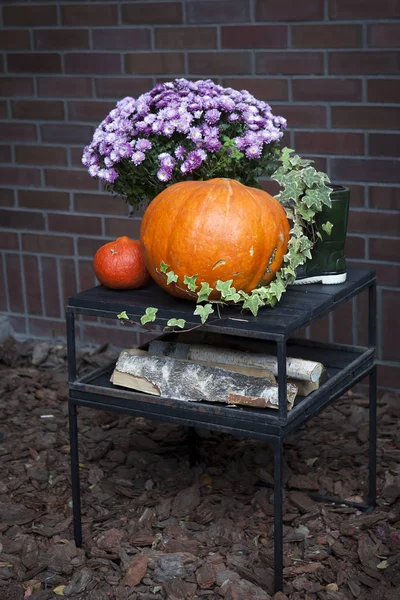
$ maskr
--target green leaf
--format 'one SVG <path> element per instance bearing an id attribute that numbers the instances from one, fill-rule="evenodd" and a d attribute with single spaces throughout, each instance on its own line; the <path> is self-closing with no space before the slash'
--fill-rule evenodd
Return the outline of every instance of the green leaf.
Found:
<path id="1" fill-rule="evenodd" d="M 233 279 L 232 279 L 228 281 L 224 281 L 218 280 L 216 283 L 216 290 L 220 292 L 221 294 L 222 299 L 224 299 L 229 295 L 236 292 L 236 289 L 231 287 L 232 283 L 233 283 Z"/>
<path id="2" fill-rule="evenodd" d="M 210 295 L 213 290 L 214 289 L 209 286 L 208 282 L 202 282 L 200 291 L 197 294 L 198 297 L 197 302 L 201 302 L 208 301 Z"/>
<path id="3" fill-rule="evenodd" d="M 333 229 L 333 224 L 331 222 L 327 221 L 326 223 L 322 224 L 322 229 L 329 235 L 331 235 L 332 227 Z"/>
<path id="4" fill-rule="evenodd" d="M 194 292 L 195 292 L 198 286 L 196 284 L 196 280 L 198 276 L 199 275 L 194 275 L 190 277 L 189 278 L 186 274 L 184 277 L 184 283 L 188 288 L 190 290 Z"/>
<path id="5" fill-rule="evenodd" d="M 323 182 L 321 178 L 321 173 L 318 173 L 314 167 L 310 166 L 307 167 L 301 171 L 301 176 L 307 187 L 312 188 L 315 184 L 317 185 Z"/>
<path id="6" fill-rule="evenodd" d="M 252 293 L 245 301 L 243 304 L 243 308 L 246 308 L 250 310 L 254 316 L 257 316 L 259 307 L 263 304 L 258 294 L 254 294 Z"/>
<path id="7" fill-rule="evenodd" d="M 168 268 L 169 268 L 169 265 L 165 263 L 162 261 L 161 260 L 160 266 L 160 270 L 162 273 L 166 273 Z"/>
<path id="8" fill-rule="evenodd" d="M 126 312 L 127 311 L 123 311 L 117 315 L 117 316 L 118 319 L 122 319 L 129 320 L 129 318 Z"/>
<path id="9" fill-rule="evenodd" d="M 145 313 L 141 318 L 140 320 L 143 326 L 146 323 L 155 321 L 158 308 L 151 307 L 147 307 Z"/>
<path id="10" fill-rule="evenodd" d="M 209 304 L 203 305 L 205 306 L 199 305 L 197 306 L 193 314 L 195 315 L 199 315 L 203 324 L 207 321 L 209 315 L 214 312 L 212 305 L 208 303 Z"/>
<path id="11" fill-rule="evenodd" d="M 293 149 L 286 147 L 282 149 L 281 157 L 281 161 L 284 169 L 286 170 L 290 169 L 291 164 L 290 160 L 290 156 L 294 151 Z"/>
<path id="12" fill-rule="evenodd" d="M 172 282 L 176 282 L 178 281 L 178 277 L 172 270 L 167 273 L 167 285 L 171 284 Z"/>
<path id="13" fill-rule="evenodd" d="M 169 327 L 178 327 L 182 329 L 184 328 L 186 322 L 184 319 L 180 319 L 172 318 L 168 320 L 167 325 Z"/>
<path id="14" fill-rule="evenodd" d="M 322 208 L 322 203 L 318 187 L 317 189 L 308 189 L 302 199 L 302 202 L 309 208 L 314 209 L 314 212 L 319 212 Z"/>
<path id="15" fill-rule="evenodd" d="M 278 302 L 280 300 L 282 295 L 285 291 L 285 286 L 281 279 L 276 279 L 275 281 L 271 282 L 270 287 L 270 289 L 274 294 Z"/>

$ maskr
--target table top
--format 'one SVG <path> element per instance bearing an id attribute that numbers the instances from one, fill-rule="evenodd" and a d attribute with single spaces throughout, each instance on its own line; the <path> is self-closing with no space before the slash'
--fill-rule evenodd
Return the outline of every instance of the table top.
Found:
<path id="1" fill-rule="evenodd" d="M 289 287 L 278 304 L 273 308 L 266 307 L 259 310 L 256 318 L 248 311 L 242 311 L 238 306 L 224 306 L 220 311 L 220 318 L 215 312 L 202 327 L 206 330 L 235 335 L 265 339 L 280 339 L 291 335 L 340 305 L 371 285 L 375 280 L 375 274 L 373 270 L 355 267 L 347 267 L 347 280 L 344 284 L 332 285 L 313 284 Z M 138 322 L 148 306 L 158 308 L 156 321 L 148 325 L 158 324 L 164 327 L 170 318 L 182 318 L 186 320 L 186 328 L 200 325 L 200 317 L 192 315 L 196 305 L 190 301 L 178 299 L 168 294 L 153 282 L 143 289 L 133 290 L 111 290 L 99 285 L 69 298 L 67 309 L 71 312 L 115 319 L 120 312 L 125 311 L 132 320 Z"/>

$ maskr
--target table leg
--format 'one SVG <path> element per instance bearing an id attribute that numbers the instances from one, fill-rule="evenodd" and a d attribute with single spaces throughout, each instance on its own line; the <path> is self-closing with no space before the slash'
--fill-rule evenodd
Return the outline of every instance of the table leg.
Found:
<path id="1" fill-rule="evenodd" d="M 79 465 L 78 439 L 77 416 L 77 406 L 69 398 L 69 430 L 70 446 L 71 468 L 72 499 L 73 503 L 73 526 L 75 542 L 77 547 L 82 547 L 82 532 L 81 513 L 80 490 Z"/>
<path id="2" fill-rule="evenodd" d="M 274 560 L 275 582 L 275 592 L 282 591 L 283 587 L 283 439 L 279 436 L 274 443 Z"/>
<path id="3" fill-rule="evenodd" d="M 368 504 L 370 508 L 375 508 L 376 504 L 376 457 L 377 435 L 377 406 L 376 402 L 377 398 L 377 378 L 376 367 L 374 367 L 369 376 L 369 434 L 368 465 L 369 469 L 368 492 Z"/>

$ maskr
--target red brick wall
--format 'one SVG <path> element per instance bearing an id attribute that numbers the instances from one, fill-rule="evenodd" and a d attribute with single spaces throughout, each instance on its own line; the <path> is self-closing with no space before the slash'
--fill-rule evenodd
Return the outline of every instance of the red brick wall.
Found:
<path id="1" fill-rule="evenodd" d="M 287 117 L 290 126 L 286 142 L 304 155 L 315 157 L 319 167 L 327 170 L 333 181 L 352 185 L 350 228 L 347 247 L 348 261 L 377 268 L 378 281 L 380 385 L 400 388 L 399 322 L 400 284 L 400 197 L 398 160 L 400 113 L 399 69 L 400 7 L 398 0 L 311 0 L 305 2 L 265 0 L 162 1 L 158 2 L 24 1 L 2 2 L 2 31 L 0 37 L 0 247 L 0 310 L 9 314 L 16 332 L 33 336 L 64 335 L 63 309 L 68 295 L 94 284 L 90 261 L 99 244 L 120 234 L 138 235 L 139 220 L 127 220 L 123 201 L 109 199 L 80 166 L 81 148 L 90 140 L 94 127 L 120 97 L 142 93 L 159 81 L 179 76 L 210 77 L 222 84 L 246 89 L 272 104 L 274 111 Z M 366 302 L 360 298 L 307 333 L 326 339 L 361 343 L 365 340 Z M 88 340 L 102 339 L 100 325 L 88 319 L 81 323 Z M 119 341 L 119 329 L 107 329 L 107 339 Z"/>

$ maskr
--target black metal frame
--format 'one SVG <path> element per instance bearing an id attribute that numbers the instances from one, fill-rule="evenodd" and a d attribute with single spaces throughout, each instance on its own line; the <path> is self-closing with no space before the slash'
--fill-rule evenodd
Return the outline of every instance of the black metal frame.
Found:
<path id="1" fill-rule="evenodd" d="M 272 444 L 274 452 L 274 529 L 275 591 L 281 591 L 283 586 L 283 445 L 285 436 L 297 429 L 300 425 L 320 412 L 365 377 L 369 375 L 369 437 L 368 468 L 369 476 L 366 503 L 355 503 L 336 498 L 313 494 L 314 500 L 351 506 L 363 511 L 372 510 L 376 504 L 376 439 L 377 435 L 376 396 L 377 387 L 374 354 L 376 342 L 376 281 L 374 272 L 353 268 L 350 283 L 337 286 L 303 286 L 299 295 L 298 290 L 288 291 L 286 296 L 294 295 L 297 303 L 311 293 L 311 297 L 330 295 L 329 301 L 324 297 L 319 298 L 319 309 L 313 312 L 311 302 L 303 311 L 300 324 L 296 315 L 290 314 L 291 324 L 281 331 L 255 331 L 258 319 L 249 319 L 249 328 L 230 323 L 230 318 L 222 319 L 221 324 L 204 326 L 210 330 L 245 337 L 248 330 L 253 338 L 273 341 L 277 345 L 279 398 L 279 411 L 250 409 L 234 409 L 228 406 L 208 403 L 186 403 L 166 398 L 154 397 L 115 387 L 108 383 L 112 366 L 99 369 L 79 379 L 76 374 L 75 325 L 75 314 L 87 314 L 115 319 L 122 306 L 120 296 L 115 292 L 115 302 L 107 290 L 106 305 L 100 306 L 92 300 L 104 292 L 104 288 L 95 288 L 71 298 L 66 310 L 66 317 L 68 352 L 70 445 L 71 453 L 71 472 L 75 542 L 78 547 L 82 544 L 81 506 L 79 472 L 77 405 L 99 409 L 112 410 L 152 419 L 184 424 L 189 427 L 189 459 L 191 464 L 196 463 L 197 443 L 196 426 L 242 436 L 266 440 Z M 366 289 L 369 290 L 368 331 L 368 347 L 357 347 L 334 344 L 318 344 L 298 340 L 290 341 L 289 336 L 295 329 L 310 323 Z M 286 394 L 286 356 L 288 343 L 291 354 L 297 348 L 303 352 L 317 351 L 335 357 L 338 366 L 335 373 L 320 389 L 301 401 L 288 413 Z M 134 295 L 129 307 L 132 314 L 136 308 Z M 171 302 L 163 295 L 158 303 Z M 336 288 L 337 292 L 331 290 L 324 292 L 324 288 Z"/>

